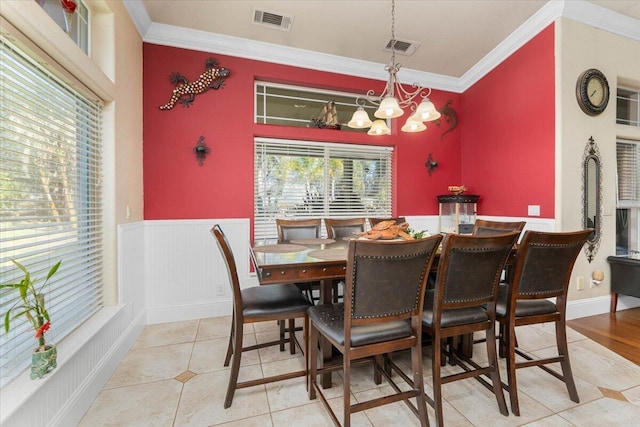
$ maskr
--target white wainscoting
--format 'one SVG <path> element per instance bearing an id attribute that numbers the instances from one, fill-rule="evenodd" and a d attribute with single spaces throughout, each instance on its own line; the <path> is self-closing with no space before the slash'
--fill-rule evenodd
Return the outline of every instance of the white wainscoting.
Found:
<path id="1" fill-rule="evenodd" d="M 222 256 L 210 231 L 214 224 L 219 223 L 230 243 L 236 261 L 240 282 L 243 287 L 256 283 L 249 276 L 249 219 L 179 220 L 145 221 L 145 282 L 147 318 L 149 324 L 231 315 L 231 296 L 227 272 Z"/>

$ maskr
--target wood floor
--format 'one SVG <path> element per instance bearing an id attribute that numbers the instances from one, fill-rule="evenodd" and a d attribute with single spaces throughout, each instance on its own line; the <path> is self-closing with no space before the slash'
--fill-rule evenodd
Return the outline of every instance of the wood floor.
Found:
<path id="1" fill-rule="evenodd" d="M 640 366 L 640 308 L 634 308 L 618 311 L 615 313 L 608 313 L 581 318 L 567 321 L 567 325 L 573 329 Z"/>

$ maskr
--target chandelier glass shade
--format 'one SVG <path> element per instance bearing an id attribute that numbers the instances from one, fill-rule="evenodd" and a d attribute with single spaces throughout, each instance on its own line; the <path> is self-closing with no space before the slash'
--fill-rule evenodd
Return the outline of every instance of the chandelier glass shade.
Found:
<path id="1" fill-rule="evenodd" d="M 440 114 L 428 97 L 431 93 L 431 89 L 422 87 L 415 83 L 411 84 L 411 89 L 407 90 L 398 80 L 397 74 L 403 65 L 395 62 L 395 0 L 392 0 L 391 18 L 392 17 L 390 49 L 392 53 L 391 63 L 384 68 L 390 74 L 384 90 L 381 94 L 376 95 L 374 90 L 370 90 L 362 97 L 356 100 L 358 107 L 348 123 L 348 127 L 360 129 L 372 127 L 367 133 L 371 135 L 383 135 L 390 134 L 390 130 L 384 122 L 384 119 L 396 118 L 402 116 L 407 108 L 412 112 L 401 130 L 405 132 L 419 132 L 427 129 L 423 122 L 437 120 Z M 367 103 L 378 106 L 378 109 L 374 112 L 374 116 L 379 119 L 372 122 L 363 107 Z M 384 123 L 384 128 L 378 123 Z"/>
<path id="2" fill-rule="evenodd" d="M 380 119 L 376 119 L 378 120 L 375 120 L 367 133 L 369 135 L 388 135 L 392 132 L 391 131 L 384 120 Z"/>

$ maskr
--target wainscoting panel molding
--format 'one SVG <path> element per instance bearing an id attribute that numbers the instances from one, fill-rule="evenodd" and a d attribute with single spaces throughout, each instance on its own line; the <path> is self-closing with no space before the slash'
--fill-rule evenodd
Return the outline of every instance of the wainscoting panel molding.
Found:
<path id="1" fill-rule="evenodd" d="M 221 254 L 210 231 L 214 224 L 220 224 L 231 245 L 236 261 L 240 280 L 243 287 L 248 286 L 252 280 L 249 276 L 249 219 L 235 219 L 177 220 L 145 221 L 145 265 L 147 322 L 150 324 L 227 315 L 231 314 L 231 296 L 227 271 Z"/>

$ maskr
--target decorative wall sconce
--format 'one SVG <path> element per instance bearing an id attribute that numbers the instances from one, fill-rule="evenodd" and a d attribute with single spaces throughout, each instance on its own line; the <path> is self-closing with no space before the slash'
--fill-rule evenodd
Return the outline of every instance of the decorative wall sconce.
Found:
<path id="1" fill-rule="evenodd" d="M 429 176 L 431 176 L 433 172 L 438 165 L 437 161 L 433 160 L 432 153 L 429 153 L 427 161 L 425 162 L 425 166 L 427 169 Z"/>
<path id="2" fill-rule="evenodd" d="M 194 152 L 198 161 L 199 166 L 203 166 L 204 161 L 206 157 L 211 151 L 204 140 L 204 136 L 200 136 L 196 146 L 193 148 L 193 152 Z"/>

